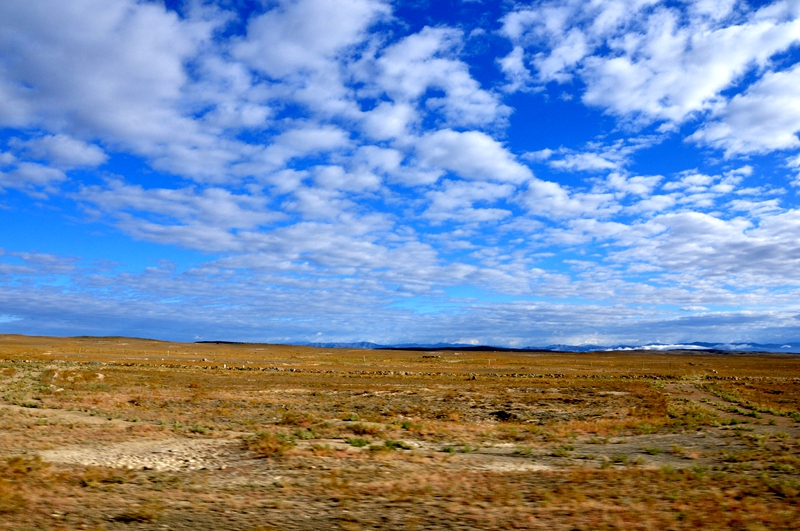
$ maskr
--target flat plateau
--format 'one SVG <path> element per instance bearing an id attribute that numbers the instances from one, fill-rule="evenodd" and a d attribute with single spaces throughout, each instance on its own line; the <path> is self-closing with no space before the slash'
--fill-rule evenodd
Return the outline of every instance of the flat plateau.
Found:
<path id="1" fill-rule="evenodd" d="M 529 529 L 799 529 L 800 492 L 800 358 L 786 355 L 631 352 L 562 353 L 363 351 L 268 345 L 181 344 L 123 338 L 40 338 L 0 336 L 0 529 Z"/>

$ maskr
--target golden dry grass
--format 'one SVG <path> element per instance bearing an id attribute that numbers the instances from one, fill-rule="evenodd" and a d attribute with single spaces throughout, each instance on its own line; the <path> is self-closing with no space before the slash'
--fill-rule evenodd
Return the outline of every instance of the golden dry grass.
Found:
<path id="1" fill-rule="evenodd" d="M 271 345 L 182 344 L 123 338 L 47 338 L 0 335 L 0 529 L 163 529 L 234 529 L 398 529 L 796 529 L 800 489 L 800 361 L 786 355 L 713 355 L 698 353 L 546 353 L 359 351 Z M 101 467 L 70 461 L 47 463 L 36 456 L 66 450 L 101 456 L 153 440 L 170 449 L 198 439 L 233 449 L 220 468 L 199 459 L 169 470 L 124 468 L 162 455 L 138 449 L 142 461 L 104 461 Z"/>

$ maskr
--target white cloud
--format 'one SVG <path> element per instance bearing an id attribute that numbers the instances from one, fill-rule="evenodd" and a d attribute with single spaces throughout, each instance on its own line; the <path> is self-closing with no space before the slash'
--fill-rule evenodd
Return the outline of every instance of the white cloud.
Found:
<path id="1" fill-rule="evenodd" d="M 724 150 L 726 157 L 740 154 L 761 153 L 777 150 L 796 149 L 800 144 L 797 134 L 800 130 L 800 100 L 797 87 L 800 86 L 800 64 L 785 71 L 768 72 L 758 81 L 749 87 L 746 91 L 731 98 L 727 105 L 715 114 L 715 120 L 705 125 L 689 137 L 690 140 Z"/>
<path id="2" fill-rule="evenodd" d="M 496 48 L 481 32 L 438 25 L 417 31 L 392 17 L 389 3 L 373 0 L 282 0 L 266 4 L 248 20 L 198 2 L 179 7 L 180 17 L 159 3 L 125 0 L 0 5 L 0 125 L 18 137 L 0 157 L 0 187 L 41 197 L 60 192 L 78 201 L 89 220 L 114 226 L 129 237 L 214 254 L 205 265 L 95 275 L 72 262 L 0 253 L 0 281 L 28 273 L 44 287 L 15 294 L 0 289 L 0 304 L 15 316 L 46 315 L 46 308 L 85 304 L 85 315 L 127 316 L 108 300 L 130 302 L 137 311 L 169 315 L 159 301 L 168 295 L 184 299 L 194 327 L 215 322 L 220 302 L 236 307 L 244 331 L 256 334 L 268 319 L 309 320 L 332 335 L 341 327 L 371 331 L 379 318 L 416 337 L 466 323 L 479 337 L 524 341 L 519 322 L 542 338 L 587 338 L 586 326 L 617 332 L 643 322 L 654 329 L 683 330 L 705 321 L 674 323 L 674 313 L 656 309 L 653 301 L 678 308 L 796 304 L 798 214 L 783 205 L 791 200 L 771 183 L 764 163 L 723 172 L 715 159 L 687 172 L 640 176 L 630 168 L 656 172 L 659 156 L 683 156 L 667 144 L 637 160 L 635 156 L 667 135 L 626 137 L 629 121 L 666 122 L 665 131 L 693 117 L 712 118 L 692 139 L 737 154 L 796 147 L 793 88 L 796 66 L 783 71 L 771 58 L 797 41 L 797 14 L 786 1 L 755 11 L 737 2 L 549 1 L 518 7 L 503 20 L 503 31 L 513 42 L 496 62 L 509 83 L 486 75 Z M 504 140 L 512 103 L 536 94 L 509 96 L 524 90 L 548 92 L 553 107 L 578 109 L 578 98 L 624 119 L 616 129 L 605 119 L 553 136 L 566 144 L 516 156 L 550 134 L 547 122 L 520 123 L 533 134 Z M 480 303 L 482 296 L 447 297 L 444 290 L 455 285 L 515 298 L 510 304 Z M 68 288 L 45 286 L 41 279 L 53 274 L 74 275 Z M 605 300 L 602 307 L 530 300 Z M 766 317 L 731 316 L 757 329 Z M 436 308 L 437 321 L 418 318 L 426 304 Z M 550 180 L 535 177 L 527 163 L 540 163 Z M 740 82 L 752 84 L 731 98 L 725 91 Z M 545 87 L 552 82 L 575 82 L 570 89 Z M 126 175 L 96 184 L 106 172 Z M 794 171 L 800 164 L 793 154 L 785 163 Z M 4 201 L 31 201 L 11 192 Z M 514 322 L 498 332 L 494 322 Z M 414 304 L 398 310 L 400 299 Z"/>
<path id="3" fill-rule="evenodd" d="M 520 200 L 532 215 L 555 219 L 565 219 L 586 216 L 606 216 L 621 210 L 621 206 L 617 203 L 613 194 L 600 192 L 574 193 L 554 182 L 533 179 L 529 183 L 527 190 L 521 195 Z"/>
<path id="4" fill-rule="evenodd" d="M 544 162 L 552 168 L 564 171 L 576 171 L 599 172 L 611 170 L 620 170 L 629 163 L 632 155 L 640 150 L 649 148 L 662 140 L 651 135 L 621 139 L 610 143 L 589 142 L 581 149 L 573 149 L 562 147 L 554 150 L 548 148 L 534 152 L 525 153 L 521 158 L 537 162 Z"/>
<path id="5" fill-rule="evenodd" d="M 521 183 L 533 178 L 533 174 L 529 168 L 516 161 L 515 157 L 498 142 L 484 133 L 476 131 L 461 132 L 446 129 L 425 135 L 419 139 L 416 145 L 416 152 L 422 165 L 437 168 L 444 168 L 466 179 L 487 180 L 515 183 Z"/>
<path id="6" fill-rule="evenodd" d="M 431 89 L 443 91 L 444 97 L 430 96 L 425 99 L 425 105 L 428 109 L 441 112 L 448 125 L 481 126 L 505 119 L 512 110 L 501 103 L 496 96 L 482 89 L 477 81 L 470 75 L 468 65 L 455 57 L 462 43 L 463 35 L 461 31 L 449 28 L 434 28 L 426 27 L 418 33 L 409 36 L 385 49 L 375 63 L 379 73 L 375 82 L 394 100 L 401 103 L 419 100 Z"/>
<path id="7" fill-rule="evenodd" d="M 475 208 L 475 203 L 493 203 L 499 200 L 508 198 L 514 193 L 515 189 L 512 185 L 489 183 L 485 182 L 445 181 L 440 189 L 431 191 L 426 194 L 431 204 L 423 215 L 435 221 L 454 220 L 464 223 L 497 221 L 511 215 L 510 210 L 498 208 Z"/>
<path id="8" fill-rule="evenodd" d="M 595 153 L 571 153 L 558 160 L 551 160 L 549 164 L 553 168 L 570 171 L 597 171 L 619 169 L 619 164 L 606 158 L 599 154 Z"/>
<path id="9" fill-rule="evenodd" d="M 626 208 L 625 211 L 632 213 L 644 213 L 659 212 L 673 207 L 677 203 L 676 198 L 670 195 L 653 195 L 642 200 Z"/>
<path id="10" fill-rule="evenodd" d="M 660 182 L 664 178 L 661 176 L 628 176 L 620 173 L 614 172 L 607 177 L 607 185 L 611 188 L 627 194 L 632 194 L 640 196 L 647 196 L 651 194 L 653 190 Z"/>
<path id="11" fill-rule="evenodd" d="M 364 170 L 348 172 L 340 166 L 323 166 L 315 168 L 315 182 L 323 188 L 357 193 L 377 190 L 381 184 L 381 178 L 369 171 Z"/>
<path id="12" fill-rule="evenodd" d="M 304 71 L 326 71 L 335 66 L 335 58 L 349 48 L 362 42 L 367 36 L 366 31 L 371 24 L 390 14 L 390 8 L 385 2 L 373 0 L 339 0 L 334 2 L 325 0 L 284 0 L 264 14 L 249 19 L 246 37 L 234 46 L 233 52 L 236 57 L 274 78 L 296 75 Z"/>
<path id="13" fill-rule="evenodd" d="M 336 218 L 346 211 L 352 209 L 354 205 L 352 201 L 335 189 L 320 187 L 303 186 L 293 191 L 293 195 L 282 204 L 282 208 L 290 212 L 299 213 L 304 219 L 321 220 L 331 220 Z"/>
<path id="14" fill-rule="evenodd" d="M 711 184 L 718 178 L 693 171 L 689 171 L 687 172 L 682 172 L 682 176 L 679 180 L 666 183 L 663 187 L 664 189 L 669 191 L 679 189 L 684 189 L 688 192 L 699 192 L 706 191 Z"/>
<path id="15" fill-rule="evenodd" d="M 733 211 L 744 212 L 753 217 L 764 217 L 766 214 L 782 212 L 779 199 L 774 199 L 757 201 L 738 199 L 730 202 L 728 208 Z"/>
<path id="16" fill-rule="evenodd" d="M 38 197 L 44 198 L 46 196 L 41 192 L 42 188 L 47 193 L 55 192 L 54 185 L 66 180 L 67 176 L 61 170 L 40 164 L 28 162 L 20 162 L 15 168 L 5 173 L 0 172 L 0 191 L 4 188 L 16 189 Z"/>
<path id="17" fill-rule="evenodd" d="M 383 140 L 407 136 L 406 135 L 410 126 L 419 119 L 415 107 L 407 103 L 398 103 L 382 102 L 373 109 L 363 114 L 362 121 L 363 130 L 372 138 L 378 140 Z"/>
<path id="18" fill-rule="evenodd" d="M 360 111 L 353 90 L 347 86 L 359 52 L 369 56 L 371 35 L 369 30 L 372 25 L 389 17 L 392 11 L 387 3 L 377 0 L 284 0 L 264 13 L 251 18 L 248 22 L 246 36 L 231 43 L 233 56 L 255 71 L 268 87 L 266 91 L 271 97 L 281 102 L 291 101 L 311 110 L 322 117 L 329 118 L 337 117 L 358 118 Z"/>
<path id="19" fill-rule="evenodd" d="M 796 231 L 800 229 L 800 212 L 795 210 L 778 211 L 769 204 L 755 212 L 761 218 L 754 220 L 738 217 L 723 219 L 714 215 L 697 212 L 678 212 L 659 215 L 644 224 L 653 235 L 635 242 L 632 247 L 614 255 L 614 259 L 625 262 L 640 261 L 649 263 L 688 275 L 686 282 L 696 281 L 699 287 L 701 278 L 717 279 L 740 286 L 800 285 L 792 276 L 800 265 L 800 245 L 796 237 Z M 743 204 L 735 204 L 734 208 L 743 208 Z"/>
<path id="20" fill-rule="evenodd" d="M 186 79 L 183 63 L 209 34 L 213 26 L 203 21 L 179 21 L 177 15 L 156 4 L 124 1 L 80 0 L 68 3 L 52 0 L 34 5 L 23 3 L 3 3 L 0 9 L 0 50 L 5 58 L 1 64 L 6 96 L 0 104 L 0 119 L 7 125 L 47 125 L 51 127 L 100 132 L 118 141 L 150 149 L 154 140 L 174 139 L 178 133 L 189 138 L 198 133 L 191 123 L 173 110 L 172 105 L 181 95 L 180 90 Z"/>
<path id="21" fill-rule="evenodd" d="M 800 186 L 800 155 L 796 155 L 798 156 L 790 157 L 787 161 L 786 166 L 791 169 L 793 169 L 798 172 L 795 177 L 791 184 L 794 186 Z"/>
<path id="22" fill-rule="evenodd" d="M 370 145 L 359 148 L 354 157 L 355 162 L 358 166 L 362 166 L 372 170 L 377 170 L 381 172 L 391 172 L 397 170 L 404 158 L 403 153 L 396 149 L 379 147 Z"/>
<path id="23" fill-rule="evenodd" d="M 503 32 L 515 46 L 523 46 L 529 54 L 539 83 L 551 81 L 566 82 L 578 74 L 587 85 L 582 102 L 605 109 L 610 113 L 648 123 L 654 121 L 680 123 L 698 113 L 719 109 L 723 103 L 720 93 L 734 84 L 755 67 L 764 68 L 773 56 L 800 42 L 800 20 L 788 2 L 780 2 L 737 17 L 730 2 L 693 4 L 685 14 L 677 7 L 654 1 L 617 1 L 589 4 L 575 0 L 556 0 L 514 11 L 503 18 Z"/>
<path id="24" fill-rule="evenodd" d="M 281 169 L 292 159 L 313 154 L 325 153 L 341 149 L 351 145 L 346 131 L 334 126 L 321 126 L 307 125 L 291 129 L 273 138 L 271 144 L 266 147 L 254 147 L 250 162 L 235 165 L 234 171 L 244 174 L 262 175 L 269 172 Z"/>
<path id="25" fill-rule="evenodd" d="M 105 187 L 96 186 L 85 187 L 75 197 L 88 207 L 90 213 L 103 214 L 117 220 L 117 225 L 136 238 L 165 243 L 176 243 L 182 246 L 207 251 L 220 251 L 240 248 L 241 242 L 237 242 L 233 231 L 253 230 L 285 218 L 284 214 L 268 209 L 266 198 L 242 194 L 237 195 L 221 188 L 207 188 L 199 191 L 193 188 L 173 189 L 145 189 L 138 185 L 130 185 L 117 180 L 109 181 Z"/>
<path id="26" fill-rule="evenodd" d="M 496 60 L 501 70 L 506 76 L 508 83 L 503 89 L 508 92 L 515 92 L 523 89 L 529 85 L 532 81 L 530 73 L 524 63 L 524 49 L 520 46 L 515 46 L 507 56 Z"/>
<path id="27" fill-rule="evenodd" d="M 524 159 L 535 162 L 545 161 L 551 158 L 551 157 L 558 152 L 549 148 L 545 148 L 534 152 L 529 152 L 525 153 L 520 157 Z"/>
<path id="28" fill-rule="evenodd" d="M 56 167 L 63 169 L 69 169 L 81 167 L 94 167 L 103 164 L 108 158 L 101 148 L 62 134 L 48 135 L 22 142 L 22 141 L 13 142 L 12 146 L 18 149 L 24 149 L 26 157 L 40 160 L 44 160 Z"/>

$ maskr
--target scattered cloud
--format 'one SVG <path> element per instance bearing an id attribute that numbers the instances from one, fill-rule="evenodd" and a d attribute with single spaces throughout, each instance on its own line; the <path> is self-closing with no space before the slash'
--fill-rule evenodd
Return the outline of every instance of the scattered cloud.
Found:
<path id="1" fill-rule="evenodd" d="M 186 2 L 177 7 L 131 0 L 0 3 L 0 212 L 14 236 L 0 242 L 0 328 L 45 333 L 130 333 L 192 339 L 199 329 L 243 339 L 302 340 L 322 333 L 327 340 L 434 341 L 465 337 L 512 345 L 630 341 L 800 337 L 797 316 L 800 159 L 797 46 L 800 42 L 800 8 L 791 0 L 752 5 L 736 0 L 668 2 L 657 0 L 547 0 L 533 4 L 469 5 L 484 15 L 467 21 L 443 20 L 422 4 L 396 5 L 380 0 L 280 0 L 239 10 L 235 2 Z"/>
<path id="2" fill-rule="evenodd" d="M 734 96 L 728 103 L 713 115 L 715 119 L 705 125 L 689 137 L 690 140 L 715 147 L 724 151 L 726 157 L 742 154 L 757 153 L 800 148 L 800 140 L 797 135 L 800 130 L 800 107 L 798 103 L 796 87 L 800 84 L 800 65 L 784 71 L 768 72 L 743 92 Z"/>
<path id="3" fill-rule="evenodd" d="M 486 134 L 478 131 L 459 132 L 447 129 L 428 134 L 418 140 L 416 151 L 423 167 L 442 168 L 467 179 L 488 180 L 504 182 L 521 183 L 534 178 L 531 170 L 517 161 L 515 157 L 498 142 Z"/>
<path id="4" fill-rule="evenodd" d="M 83 167 L 96 167 L 106 162 L 108 156 L 102 149 L 95 145 L 91 145 L 63 134 L 49 135 L 24 141 L 15 141 L 9 142 L 12 146 L 22 151 L 26 157 L 46 162 L 55 167 L 66 170 Z"/>

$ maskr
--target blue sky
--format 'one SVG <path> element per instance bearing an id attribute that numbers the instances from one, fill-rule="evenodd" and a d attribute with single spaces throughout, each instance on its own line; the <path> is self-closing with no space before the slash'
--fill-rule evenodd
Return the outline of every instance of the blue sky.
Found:
<path id="1" fill-rule="evenodd" d="M 709 341 L 800 342 L 800 1 L 551 0 L 534 2 L 331 0 L 245 1 L 44 0 L 0 3 L 0 333 L 124 335 L 181 340 L 212 339 L 272 341 L 472 342 L 511 345 Z"/>

